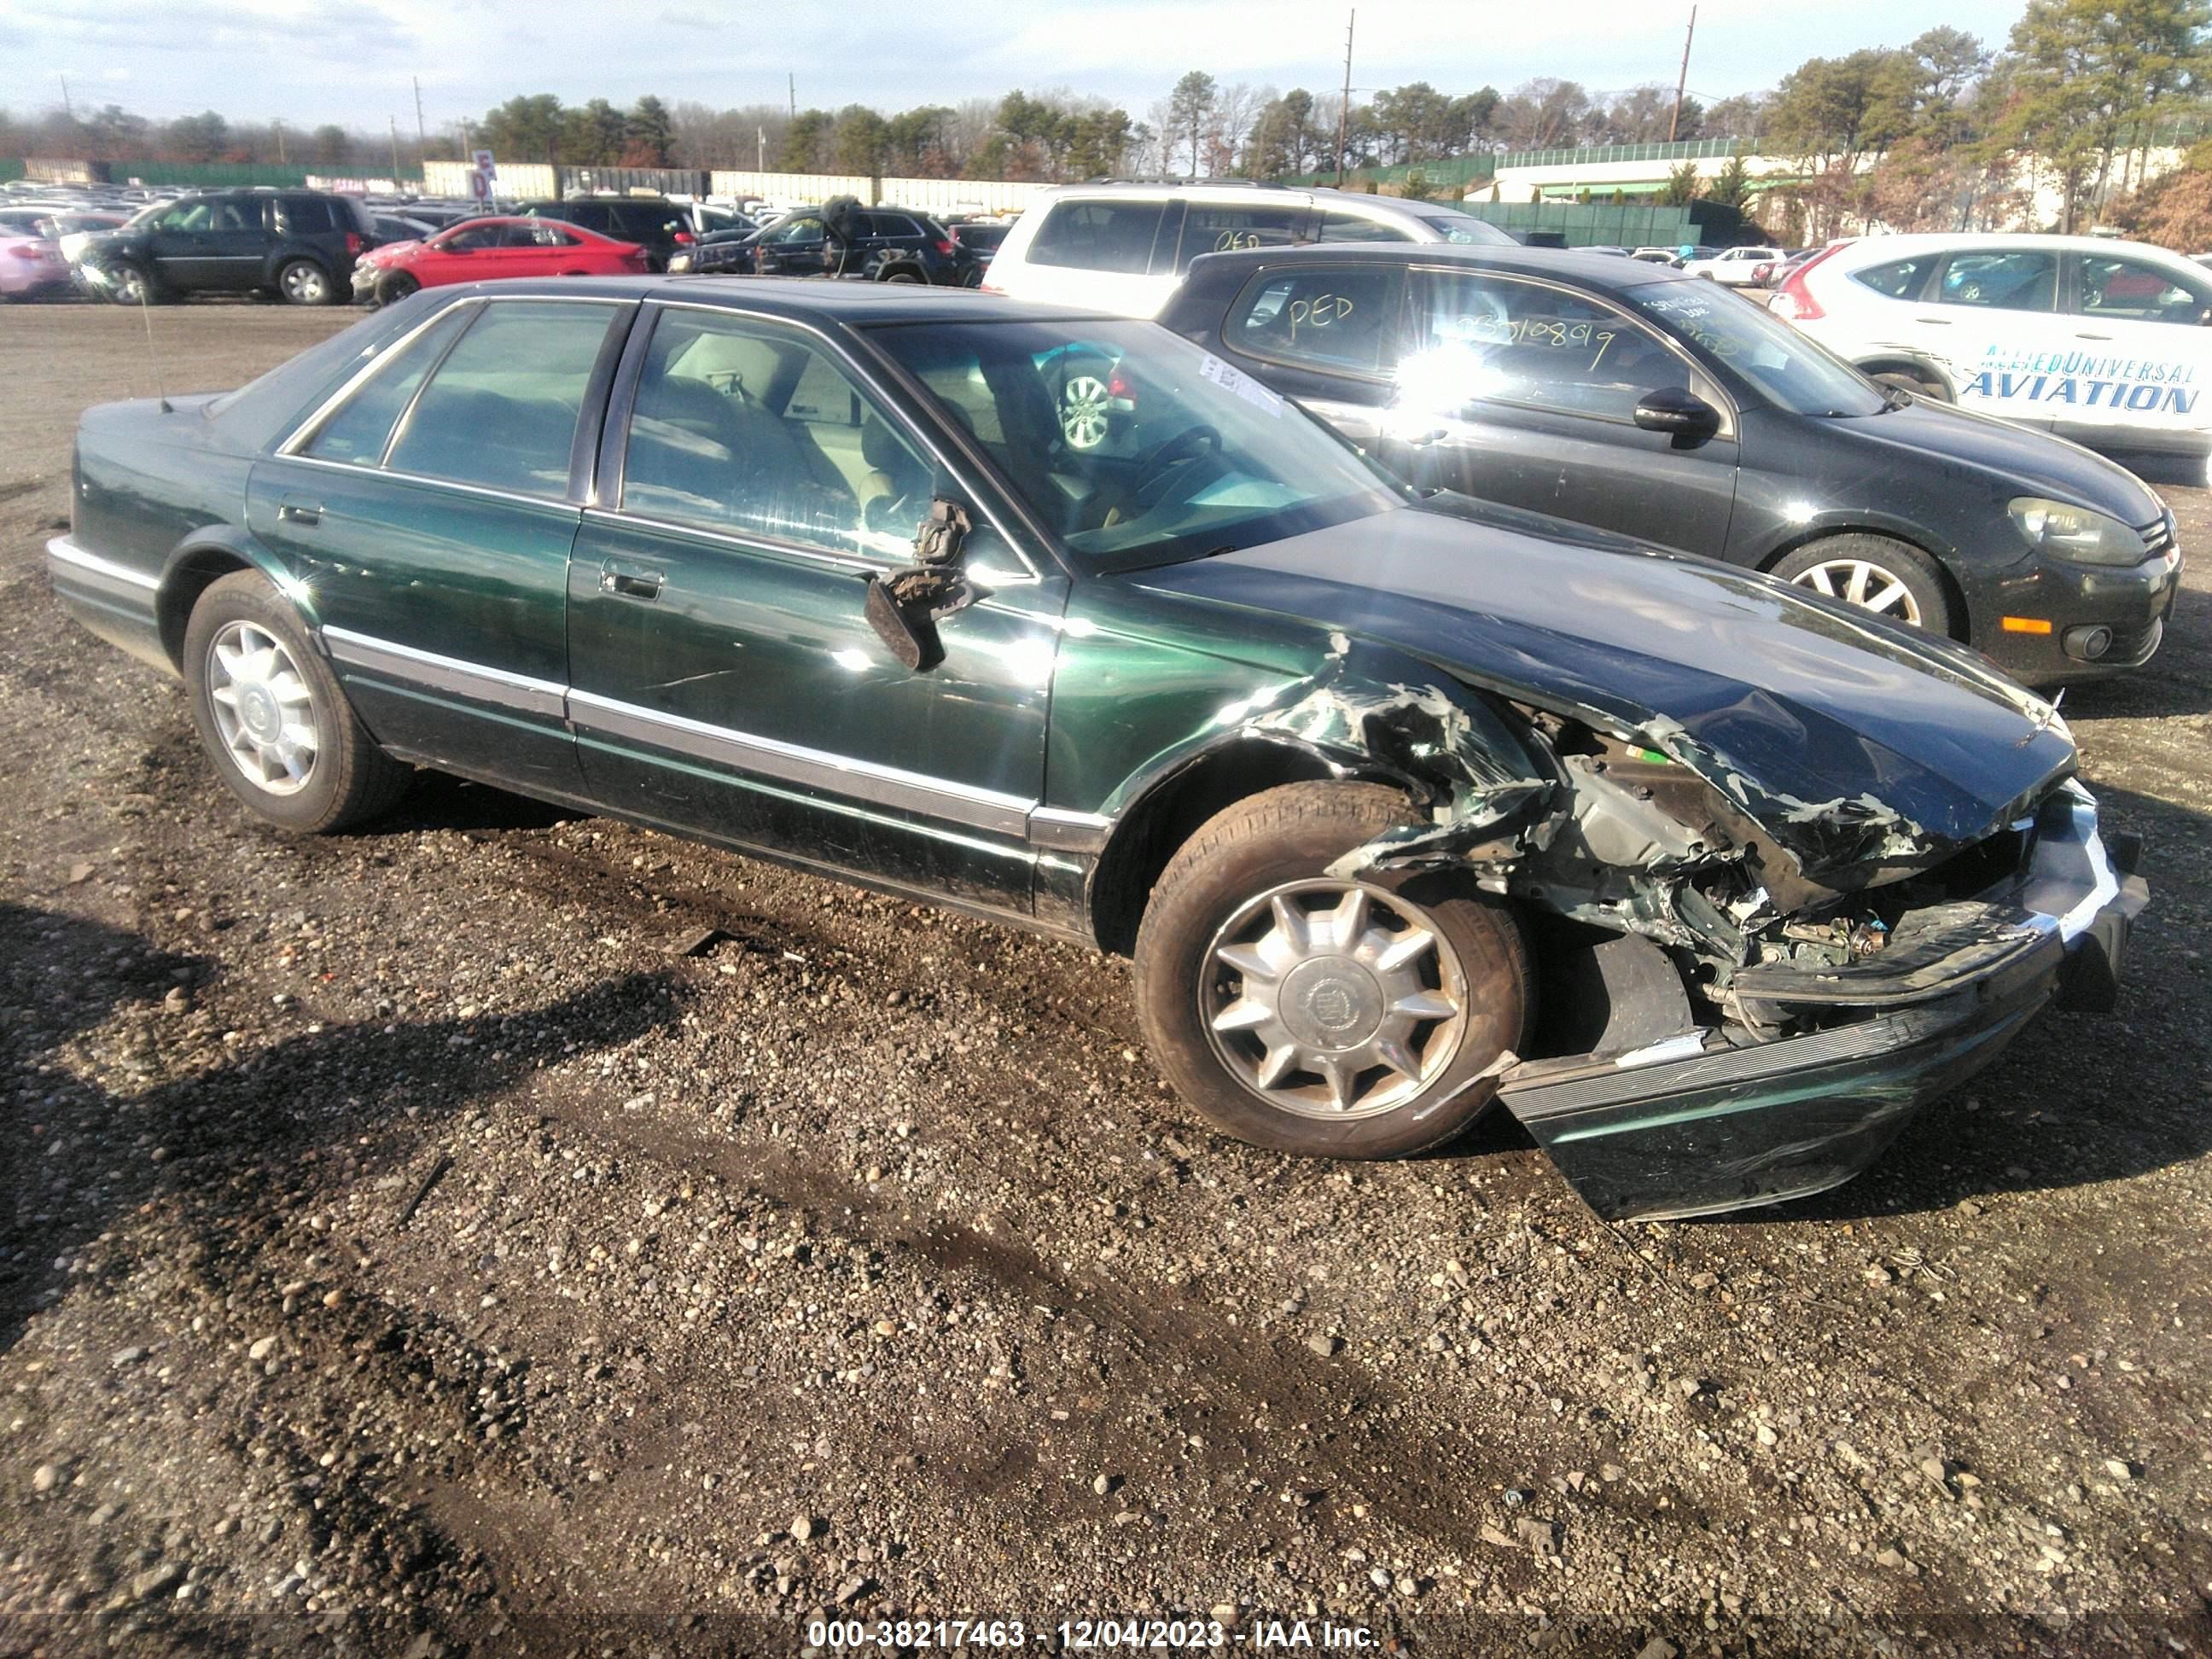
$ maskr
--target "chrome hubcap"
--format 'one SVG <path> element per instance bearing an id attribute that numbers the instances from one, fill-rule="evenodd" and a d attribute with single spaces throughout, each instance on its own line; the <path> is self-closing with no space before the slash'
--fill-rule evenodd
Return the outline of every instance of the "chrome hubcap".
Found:
<path id="1" fill-rule="evenodd" d="M 226 624 L 210 646 L 206 675 L 215 721 L 226 750 L 246 781 L 273 796 L 295 794 L 310 781 L 320 745 L 310 688 L 283 644 L 267 631 L 248 622 Z"/>
<path id="2" fill-rule="evenodd" d="M 1922 623 L 1921 610 L 1904 581 L 1885 567 L 1861 559 L 1835 559 L 1818 564 L 1796 575 L 1795 582 L 1824 594 L 1915 625 Z"/>
<path id="3" fill-rule="evenodd" d="M 314 268 L 305 264 L 295 264 L 283 273 L 283 286 L 288 295 L 293 299 L 306 301 L 320 300 L 324 293 L 324 281 L 320 272 Z"/>
<path id="4" fill-rule="evenodd" d="M 1397 896 L 1359 884 L 1318 880 L 1285 884 L 1255 898 L 1237 911 L 1209 943 L 1200 992 L 1200 1017 L 1218 1059 L 1243 1085 L 1271 1105 L 1305 1115 L 1341 1119 L 1386 1112 L 1419 1096 L 1449 1064 L 1468 1024 L 1466 984 L 1455 956 L 1423 912 Z"/>
<path id="5" fill-rule="evenodd" d="M 1070 379 L 1064 388 L 1062 407 L 1063 434 L 1067 442 L 1077 450 L 1097 448 L 1108 437 L 1110 394 L 1107 383 L 1095 375 L 1080 374 Z"/>

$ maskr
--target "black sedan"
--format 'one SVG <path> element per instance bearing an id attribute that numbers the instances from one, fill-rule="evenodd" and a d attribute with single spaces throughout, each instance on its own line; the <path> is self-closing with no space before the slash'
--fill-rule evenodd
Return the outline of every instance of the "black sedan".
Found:
<path id="1" fill-rule="evenodd" d="M 2157 651 L 2179 586 L 2180 559 L 2171 514 L 2131 473 L 2072 445 L 1874 384 L 1740 296 L 1655 264 L 1590 255 L 1457 247 L 1324 246 L 1214 255 L 1198 260 L 1158 320 L 1320 415 L 1410 481 L 1620 532 L 1763 571 L 1978 647 L 2022 682 L 2047 685 L 2141 665 Z"/>

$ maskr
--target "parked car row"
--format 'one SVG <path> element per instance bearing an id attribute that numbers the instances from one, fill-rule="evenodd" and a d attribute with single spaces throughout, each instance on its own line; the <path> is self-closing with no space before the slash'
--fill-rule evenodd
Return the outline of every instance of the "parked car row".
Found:
<path id="1" fill-rule="evenodd" d="M 1409 488 L 1265 380 L 1325 337 L 1330 360 L 1474 372 L 1549 383 L 1548 353 L 1582 363 L 1582 386 L 1647 387 L 1657 445 L 1800 445 L 1829 419 L 2006 430 L 1945 409 L 1817 405 L 1875 396 L 1868 382 L 1732 295 L 1668 272 L 1605 262 L 1432 242 L 1204 254 L 1163 327 L 1126 317 L 884 283 L 635 277 L 459 284 L 413 294 L 234 393 L 95 408 L 79 425 L 69 531 L 47 550 L 55 592 L 82 627 L 180 678 L 212 770 L 263 820 L 297 834 L 341 830 L 391 808 L 421 764 L 1133 955 L 1138 1018 L 1155 1060 L 1183 1098 L 1229 1134 L 1297 1155 L 1404 1156 L 1454 1136 L 1502 1103 L 1604 1216 L 1692 1215 L 1821 1191 L 1866 1168 L 1921 1103 L 1987 1065 L 2046 1004 L 2108 1009 L 2145 890 L 2128 842 L 2103 834 L 2058 713 L 1962 645 L 1782 581 L 1512 506 Z M 1066 419 L 1077 366 L 1104 366 L 1120 417 L 1097 436 Z"/>

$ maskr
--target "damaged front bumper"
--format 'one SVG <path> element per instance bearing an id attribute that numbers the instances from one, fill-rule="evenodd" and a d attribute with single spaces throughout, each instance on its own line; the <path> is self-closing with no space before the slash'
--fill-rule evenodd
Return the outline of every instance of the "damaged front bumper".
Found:
<path id="1" fill-rule="evenodd" d="M 1869 1167 L 1922 1106 L 1988 1065 L 2041 1007 L 2110 1008 L 2132 922 L 2148 898 L 2129 848 L 2117 862 L 2099 833 L 2094 799 L 2070 781 L 2045 800 L 2022 834 L 2023 857 L 2013 875 L 1969 902 L 1931 907 L 1898 929 L 1886 951 L 1847 967 L 1809 971 L 1788 962 L 1748 968 L 1736 977 L 1746 1014 L 1771 1028 L 1801 1030 L 1760 1042 L 1750 1026 L 1692 1032 L 1621 1054 L 1522 1063 L 1502 1080 L 1499 1095 L 1587 1203 L 1606 1218 L 1673 1218 L 1781 1201 L 1834 1188 Z"/>

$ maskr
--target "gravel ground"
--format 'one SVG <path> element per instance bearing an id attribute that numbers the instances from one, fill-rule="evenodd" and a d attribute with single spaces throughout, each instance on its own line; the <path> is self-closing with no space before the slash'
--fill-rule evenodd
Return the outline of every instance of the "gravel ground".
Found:
<path id="1" fill-rule="evenodd" d="M 151 387 L 140 319 L 109 307 L 0 312 L 0 746 L 8 757 L 0 848 L 0 1650 L 320 1645 L 422 1656 L 507 1646 L 791 1653 L 810 1614 L 1021 1617 L 1035 1638 L 1087 1614 L 1332 1620 L 1421 1652 L 2212 1651 L 2212 1308 L 2201 1265 L 2211 1211 L 2204 878 L 2212 750 L 2212 599 L 2195 574 L 2165 654 L 2128 684 L 2069 696 L 2088 777 L 2120 825 L 2145 831 L 2154 899 L 2117 1016 L 2047 1015 L 1972 1091 L 1931 1110 L 1869 1177 L 1824 1199 L 1716 1222 L 1606 1227 L 1508 1121 L 1429 1158 L 1381 1167 L 1291 1162 L 1213 1137 L 1168 1094 L 1139 1050 L 1122 963 L 436 778 L 370 833 L 295 842 L 252 823 L 202 763 L 179 690 L 66 624 L 50 601 L 40 547 L 65 512 L 69 437 L 82 407 Z M 169 391 L 232 386 L 347 320 L 271 307 L 199 305 L 152 313 Z M 2171 486 L 2186 545 L 2212 548 L 2212 498 Z"/>

